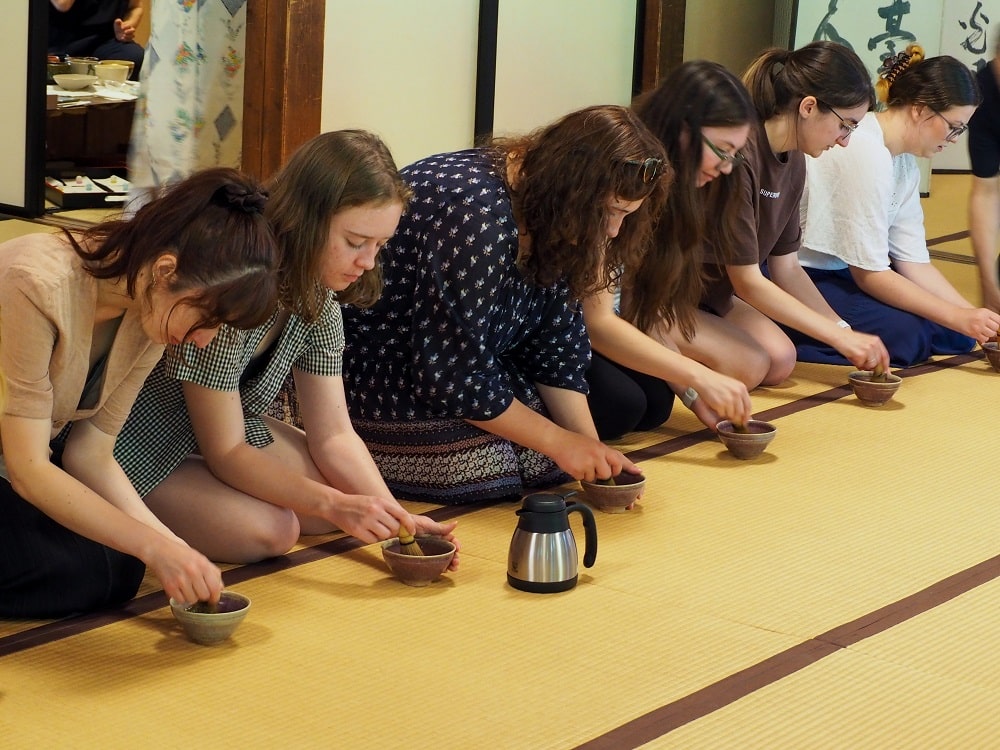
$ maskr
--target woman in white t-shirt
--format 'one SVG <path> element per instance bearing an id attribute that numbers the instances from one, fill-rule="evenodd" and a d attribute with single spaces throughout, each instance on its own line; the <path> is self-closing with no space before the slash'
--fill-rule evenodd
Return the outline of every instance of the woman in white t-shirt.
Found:
<path id="1" fill-rule="evenodd" d="M 997 333 L 1000 315 L 967 302 L 931 263 L 925 237 L 919 194 L 919 173 L 915 156 L 930 157 L 960 137 L 981 99 L 972 71 L 949 55 L 925 59 L 919 45 L 910 45 L 905 52 L 885 61 L 876 89 L 885 106 L 858 123 L 849 147 L 807 162 L 807 191 L 801 205 L 803 239 L 800 261 L 830 306 L 855 329 L 878 335 L 888 348 L 892 366 L 907 366 L 922 362 L 934 354 L 964 353 Z M 846 360 L 830 346 L 790 329 L 799 361 L 846 364 Z"/>

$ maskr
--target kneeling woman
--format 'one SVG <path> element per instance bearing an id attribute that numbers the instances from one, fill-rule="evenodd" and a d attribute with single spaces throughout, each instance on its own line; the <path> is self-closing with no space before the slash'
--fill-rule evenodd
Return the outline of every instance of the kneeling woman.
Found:
<path id="1" fill-rule="evenodd" d="M 198 347 L 207 345 L 223 322 L 240 328 L 258 325 L 274 309 L 276 244 L 261 211 L 264 197 L 256 185 L 232 170 L 216 169 L 196 174 L 140 210 L 130 221 L 108 221 L 80 235 L 33 234 L 0 244 L 0 364 L 7 378 L 8 396 L 0 427 L 3 450 L 0 488 L 0 617 L 49 618 L 120 603 L 133 597 L 148 565 L 170 596 L 182 601 L 217 600 L 223 586 L 219 569 L 174 534 L 146 508 L 113 455 L 115 437 L 127 417 L 134 398 L 167 344 L 188 341 Z"/>
<path id="2" fill-rule="evenodd" d="M 973 306 L 960 295 L 930 261 L 924 231 L 916 156 L 929 157 L 959 138 L 981 99 L 973 73 L 956 59 L 946 56 L 922 59 L 922 49 L 912 44 L 907 51 L 887 62 L 876 89 L 887 106 L 880 112 L 867 114 L 854 131 L 851 146 L 808 162 L 808 191 L 803 213 L 803 248 L 799 259 L 828 303 L 852 327 L 878 335 L 889 350 L 892 366 L 909 366 L 923 361 L 932 355 L 969 352 L 976 340 L 983 342 L 996 333 L 1000 320 L 996 312 Z M 846 359 L 831 347 L 802 334 L 789 330 L 800 360 L 846 364 Z"/>
<path id="3" fill-rule="evenodd" d="M 633 267 L 649 238 L 652 220 L 662 201 L 663 148 L 633 113 L 621 107 L 603 106 L 577 111 L 527 137 L 496 141 L 489 147 L 429 157 L 401 170 L 416 194 L 396 233 L 383 250 L 384 291 L 378 303 L 366 310 L 345 307 L 345 378 L 353 421 L 393 491 L 403 497 L 450 504 L 518 496 L 525 488 L 552 486 L 572 478 L 606 478 L 635 465 L 599 441 L 585 396 L 590 349 L 579 301 L 596 290 L 608 288 L 622 268 Z"/>

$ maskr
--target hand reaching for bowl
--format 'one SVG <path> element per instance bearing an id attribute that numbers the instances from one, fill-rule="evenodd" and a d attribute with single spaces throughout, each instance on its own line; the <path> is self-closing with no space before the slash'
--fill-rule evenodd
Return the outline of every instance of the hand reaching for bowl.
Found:
<path id="1" fill-rule="evenodd" d="M 845 328 L 839 341 L 834 344 L 836 349 L 850 362 L 860 370 L 887 372 L 890 366 L 888 351 L 879 337 Z"/>
<path id="2" fill-rule="evenodd" d="M 182 541 L 178 541 L 159 535 L 156 546 L 144 561 L 162 585 L 167 596 L 181 602 L 192 602 L 203 601 L 213 603 L 218 602 L 223 589 L 221 570 L 205 556 Z"/>
<path id="3" fill-rule="evenodd" d="M 693 400 L 682 396 L 682 401 L 688 406 L 701 422 L 713 430 L 720 420 L 729 420 L 736 424 L 744 424 L 751 418 L 752 406 L 748 389 L 742 381 L 714 371 L 705 367 L 698 380 L 692 387 L 697 395 Z"/>

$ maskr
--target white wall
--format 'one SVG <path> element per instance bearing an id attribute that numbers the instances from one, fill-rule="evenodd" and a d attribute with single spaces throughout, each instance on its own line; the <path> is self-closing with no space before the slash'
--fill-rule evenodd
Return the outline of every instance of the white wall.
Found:
<path id="1" fill-rule="evenodd" d="M 545 124 L 571 111 L 594 104 L 629 104 L 632 92 L 636 12 L 636 0 L 501 0 L 499 4 L 496 91 L 494 107 L 494 132 L 499 133 L 525 132 Z"/>
<path id="2" fill-rule="evenodd" d="M 0 47 L 0 70 L 4 71 L 4 88 L 5 98 L 3 115 L 0 119 L 0 143 L 4 144 L 0 151 L 0 203 L 12 206 L 24 206 L 26 200 L 25 185 L 25 150 L 27 103 L 27 66 L 28 22 L 29 2 L 9 3 L 4 10 L 4 23 L 8 30 L 4 43 Z"/>
<path id="3" fill-rule="evenodd" d="M 474 138 L 476 64 L 479 2 L 470 0 L 327 0 L 326 10 L 321 127 L 323 131 L 351 127 L 366 128 L 382 135 L 400 167 L 432 153 L 470 147 Z M 540 126 L 571 110 L 591 104 L 608 103 L 627 104 L 631 99 L 636 0 L 499 0 L 496 97 L 494 104 L 494 130 L 498 133 L 522 132 Z"/>
<path id="4" fill-rule="evenodd" d="M 378 133 L 386 142 L 400 167 L 429 154 L 469 147 L 473 142 L 478 10 L 478 3 L 471 0 L 362 0 L 327 0 L 326 9 L 321 129 L 362 128 Z"/>

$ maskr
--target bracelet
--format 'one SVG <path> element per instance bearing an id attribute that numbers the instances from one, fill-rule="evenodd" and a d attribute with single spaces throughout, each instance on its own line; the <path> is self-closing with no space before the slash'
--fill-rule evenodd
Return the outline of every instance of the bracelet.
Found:
<path id="1" fill-rule="evenodd" d="M 699 393 L 694 389 L 689 386 L 679 398 L 686 408 L 691 409 L 694 402 L 699 398 Z"/>
<path id="2" fill-rule="evenodd" d="M 841 319 L 837 321 L 836 325 L 841 328 L 846 329 L 851 329 L 851 325 L 845 320 Z"/>

